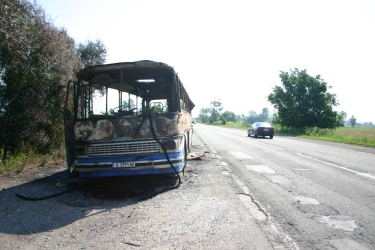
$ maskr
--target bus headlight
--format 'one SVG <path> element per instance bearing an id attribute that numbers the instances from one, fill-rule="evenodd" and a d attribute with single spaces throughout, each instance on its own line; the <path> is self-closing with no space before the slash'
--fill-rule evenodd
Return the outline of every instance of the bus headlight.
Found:
<path id="1" fill-rule="evenodd" d="M 176 140 L 164 140 L 159 142 L 161 142 L 161 143 L 167 151 L 175 151 L 179 148 L 178 145 L 178 141 Z"/>

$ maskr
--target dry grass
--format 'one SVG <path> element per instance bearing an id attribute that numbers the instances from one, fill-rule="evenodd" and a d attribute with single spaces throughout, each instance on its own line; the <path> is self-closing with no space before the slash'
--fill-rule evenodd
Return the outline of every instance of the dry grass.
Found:
<path id="1" fill-rule="evenodd" d="M 309 130 L 309 132 L 304 135 L 301 135 L 301 137 L 313 139 L 342 143 L 355 145 L 375 148 L 375 128 L 360 128 L 356 127 L 354 128 L 343 127 L 336 130 L 332 130 L 316 129 L 316 128 Z"/>
<path id="2" fill-rule="evenodd" d="M 339 128 L 338 131 L 348 135 L 358 135 L 367 136 L 372 137 L 370 136 L 375 136 L 375 128 L 349 128 L 345 127 L 343 128 Z"/>

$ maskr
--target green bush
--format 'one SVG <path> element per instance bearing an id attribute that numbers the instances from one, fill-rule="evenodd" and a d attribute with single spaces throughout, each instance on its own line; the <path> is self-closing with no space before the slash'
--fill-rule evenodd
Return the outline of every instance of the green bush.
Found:
<path id="1" fill-rule="evenodd" d="M 52 153 L 45 155 L 39 154 L 27 148 L 23 148 L 21 152 L 10 155 L 4 157 L 4 151 L 0 149 L 0 173 L 8 175 L 16 174 L 21 172 L 25 167 L 43 167 L 47 164 L 51 165 L 64 164 L 66 159 L 65 152 L 65 148 L 61 147 L 53 150 Z"/>
<path id="2" fill-rule="evenodd" d="M 308 136 L 330 136 L 334 135 L 335 130 L 333 129 L 327 129 L 315 127 L 310 127 L 312 128 L 306 128 L 304 134 Z"/>
<path id="3" fill-rule="evenodd" d="M 22 153 L 13 154 L 13 155 L 4 159 L 3 157 L 4 153 L 2 149 L 0 155 L 1 156 L 0 165 L 0 173 L 4 173 L 19 172 L 25 167 L 28 161 L 27 155 L 26 155 Z"/>
<path id="4" fill-rule="evenodd" d="M 227 127 L 232 128 L 247 129 L 250 127 L 248 126 L 252 126 L 248 123 L 238 123 L 232 122 L 228 122 L 224 125 Z"/>

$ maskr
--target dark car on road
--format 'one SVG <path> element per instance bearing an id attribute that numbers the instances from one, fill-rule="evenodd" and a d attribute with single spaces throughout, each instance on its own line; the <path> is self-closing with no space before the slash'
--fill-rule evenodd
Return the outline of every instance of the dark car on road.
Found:
<path id="1" fill-rule="evenodd" d="M 272 139 L 274 134 L 274 129 L 271 124 L 270 124 L 266 122 L 256 122 L 247 130 L 248 136 L 254 135 L 253 136 L 255 137 L 262 136 L 262 137 L 269 136 L 271 140 Z"/>

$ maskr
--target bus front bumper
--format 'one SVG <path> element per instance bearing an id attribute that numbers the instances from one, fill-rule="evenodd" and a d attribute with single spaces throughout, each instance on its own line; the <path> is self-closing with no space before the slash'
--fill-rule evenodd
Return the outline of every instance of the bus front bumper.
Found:
<path id="1" fill-rule="evenodd" d="M 74 165 L 74 170 L 79 173 L 79 177 L 88 177 L 86 178 L 94 177 L 115 176 L 136 175 L 155 174 L 159 174 L 178 173 L 182 171 L 185 163 L 184 159 L 181 156 L 176 158 L 170 158 L 170 162 L 172 163 L 173 167 L 171 165 L 166 159 L 153 160 L 139 161 L 134 161 L 135 166 L 131 167 L 114 167 L 115 161 L 107 161 L 91 163 L 87 162 L 76 162 Z"/>

